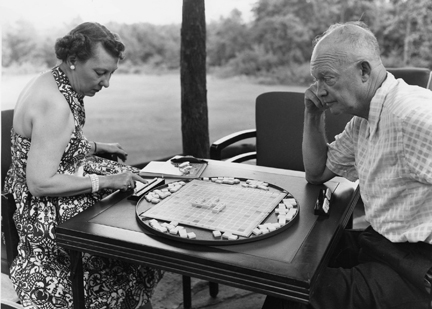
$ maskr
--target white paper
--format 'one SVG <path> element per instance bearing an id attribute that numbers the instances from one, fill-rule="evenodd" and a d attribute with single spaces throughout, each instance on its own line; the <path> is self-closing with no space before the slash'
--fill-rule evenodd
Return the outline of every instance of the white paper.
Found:
<path id="1" fill-rule="evenodd" d="M 179 176 L 183 175 L 179 168 L 168 162 L 151 161 L 151 162 L 146 165 L 140 172 L 140 174 L 143 173 L 151 173 L 159 175 L 174 175 Z"/>

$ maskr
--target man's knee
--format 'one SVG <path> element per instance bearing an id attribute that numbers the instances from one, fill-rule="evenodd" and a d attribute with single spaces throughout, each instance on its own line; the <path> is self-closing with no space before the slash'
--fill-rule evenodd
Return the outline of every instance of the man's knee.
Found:
<path id="1" fill-rule="evenodd" d="M 328 308 L 394 308 L 427 308 L 427 293 L 419 290 L 403 278 L 400 275 L 387 265 L 375 262 L 359 264 L 359 265 L 350 269 L 336 268 L 328 268 L 324 269 L 319 280 L 316 284 L 311 296 L 311 303 L 315 309 Z"/>

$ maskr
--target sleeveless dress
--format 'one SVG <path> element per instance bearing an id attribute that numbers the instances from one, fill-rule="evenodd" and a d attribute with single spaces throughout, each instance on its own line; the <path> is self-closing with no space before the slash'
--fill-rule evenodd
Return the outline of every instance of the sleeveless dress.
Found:
<path id="1" fill-rule="evenodd" d="M 57 245 L 55 230 L 57 226 L 93 205 L 113 191 L 103 190 L 94 193 L 65 197 L 36 197 L 31 195 L 26 183 L 26 174 L 27 156 L 30 149 L 31 141 L 11 130 L 12 164 L 6 176 L 5 191 L 13 194 L 17 208 L 13 218 L 19 235 L 18 255 L 11 266 L 11 280 L 23 306 L 27 308 L 72 308 L 73 302 L 70 275 L 70 259 L 65 250 Z M 130 264 L 120 261 L 83 253 L 84 282 L 86 303 L 86 308 L 137 308 L 148 302 L 156 285 L 162 276 L 160 271 L 147 267 Z M 62 156 L 57 173 L 75 175 L 80 166 L 84 168 L 83 176 L 92 173 L 102 175 L 114 174 L 126 171 L 136 171 L 135 168 L 119 163 L 88 155 L 91 147 L 82 130 L 85 120 L 83 97 L 74 91 L 67 77 L 58 66 L 51 70 L 60 91 L 69 105 L 74 118 L 75 127 L 71 135 L 70 140 Z"/>

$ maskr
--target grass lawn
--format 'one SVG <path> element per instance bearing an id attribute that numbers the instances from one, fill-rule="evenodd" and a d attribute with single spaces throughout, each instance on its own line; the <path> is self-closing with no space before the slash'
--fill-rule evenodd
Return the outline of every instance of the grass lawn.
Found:
<path id="1" fill-rule="evenodd" d="M 110 87 L 100 92 L 94 97 L 85 98 L 86 117 L 85 133 L 88 139 L 104 142 L 119 142 L 129 152 L 128 163 L 135 164 L 170 156 L 182 152 L 180 108 L 180 74 L 156 75 L 128 75 L 114 74 L 111 80 Z M 240 78 L 224 79 L 219 79 L 209 76 L 207 80 L 207 97 L 209 113 L 209 125 L 210 143 L 226 135 L 236 131 L 255 127 L 255 99 L 259 94 L 269 91 L 304 91 L 305 87 L 288 86 L 282 85 L 278 86 L 260 85 Z M 28 75 L 13 76 L 2 75 L 1 110 L 13 108 L 20 91 L 32 77 Z"/>

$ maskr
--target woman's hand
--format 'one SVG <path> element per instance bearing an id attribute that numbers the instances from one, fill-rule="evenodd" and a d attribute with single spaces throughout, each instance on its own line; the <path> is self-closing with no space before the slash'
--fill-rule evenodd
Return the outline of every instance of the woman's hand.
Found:
<path id="1" fill-rule="evenodd" d="M 135 182 L 138 181 L 144 183 L 149 182 L 138 175 L 130 172 L 126 172 L 124 173 L 117 174 L 106 176 L 100 176 L 100 188 L 105 188 L 118 190 L 125 191 L 135 188 Z"/>
<path id="2" fill-rule="evenodd" d="M 116 154 L 123 162 L 126 161 L 128 155 L 127 153 L 122 147 L 119 143 L 106 143 L 94 142 L 95 144 L 95 154 L 102 153 L 107 153 Z"/>

